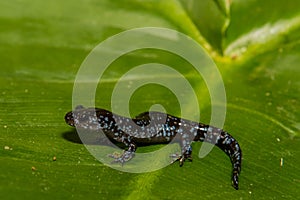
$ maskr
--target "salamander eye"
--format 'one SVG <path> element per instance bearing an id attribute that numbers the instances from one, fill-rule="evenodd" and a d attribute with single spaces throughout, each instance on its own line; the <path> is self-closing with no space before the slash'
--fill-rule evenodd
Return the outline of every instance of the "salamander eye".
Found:
<path id="1" fill-rule="evenodd" d="M 77 105 L 79 106 L 76 106 L 75 110 L 80 110 L 86 108 L 82 105 Z"/>

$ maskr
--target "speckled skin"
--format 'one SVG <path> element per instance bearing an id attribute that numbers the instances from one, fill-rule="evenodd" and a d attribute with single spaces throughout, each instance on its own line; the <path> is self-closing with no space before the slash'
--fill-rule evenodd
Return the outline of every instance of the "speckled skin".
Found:
<path id="1" fill-rule="evenodd" d="M 114 114 L 111 112 L 103 109 L 95 108 L 84 108 L 83 106 L 79 106 L 72 112 L 68 112 L 65 117 L 66 123 L 77 128 L 84 129 L 91 131 L 97 131 L 102 130 L 108 138 L 125 144 L 128 148 L 121 156 L 112 156 L 115 162 L 123 163 L 133 158 L 137 147 L 136 144 L 156 144 L 167 143 L 174 139 L 180 143 L 182 151 L 175 161 L 179 161 L 181 167 L 186 159 L 191 160 L 191 155 L 192 151 L 191 144 L 192 141 L 204 141 L 216 145 L 229 156 L 233 167 L 232 176 L 232 184 L 235 189 L 238 189 L 238 179 L 241 169 L 242 154 L 241 149 L 237 141 L 230 135 L 221 129 L 200 123 L 195 122 L 159 112 L 145 112 L 132 119 Z"/>

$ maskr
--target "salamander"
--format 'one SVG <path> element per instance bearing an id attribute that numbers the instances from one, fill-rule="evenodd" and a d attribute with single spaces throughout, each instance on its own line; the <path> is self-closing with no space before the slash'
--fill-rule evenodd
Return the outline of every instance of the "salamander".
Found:
<path id="1" fill-rule="evenodd" d="M 98 108 L 86 108 L 82 106 L 77 106 L 75 110 L 68 112 L 65 116 L 65 120 L 68 125 L 81 129 L 85 129 L 91 131 L 97 131 L 102 130 L 105 135 L 111 140 L 125 144 L 128 148 L 121 156 L 111 155 L 114 160 L 113 162 L 125 163 L 133 158 L 138 144 L 156 144 L 167 143 L 176 138 L 181 147 L 181 154 L 175 157 L 174 161 L 179 161 L 181 167 L 185 160 L 192 160 L 191 156 L 192 152 L 191 143 L 194 141 L 207 142 L 215 145 L 218 147 L 228 155 L 232 164 L 232 185 L 237 191 L 239 182 L 238 178 L 241 171 L 242 152 L 239 143 L 230 134 L 223 130 L 212 126 L 184 119 L 160 112 L 146 112 L 142 113 L 133 119 L 115 114 L 107 110 Z"/>

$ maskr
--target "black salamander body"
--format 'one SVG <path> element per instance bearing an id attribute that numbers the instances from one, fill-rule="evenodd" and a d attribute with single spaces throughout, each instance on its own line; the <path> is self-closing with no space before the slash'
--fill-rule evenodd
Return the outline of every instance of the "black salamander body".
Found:
<path id="1" fill-rule="evenodd" d="M 96 108 L 85 108 L 79 105 L 75 110 L 75 111 L 67 113 L 65 117 L 65 120 L 67 124 L 74 127 L 91 131 L 97 131 L 102 130 L 109 139 L 124 143 L 128 148 L 122 155 L 117 157 L 113 156 L 115 162 L 123 163 L 132 159 L 137 148 L 136 144 L 142 143 L 145 144 L 156 144 L 167 143 L 174 139 L 179 142 L 182 150 L 181 154 L 173 161 L 179 161 L 181 167 L 186 159 L 191 160 L 191 155 L 192 151 L 191 146 L 191 142 L 194 141 L 208 142 L 217 146 L 229 156 L 233 167 L 232 174 L 232 184 L 235 189 L 238 189 L 238 179 L 241 169 L 242 154 L 241 149 L 237 141 L 229 134 L 221 129 L 200 123 L 180 118 L 160 112 L 146 112 L 139 115 L 133 119 L 117 115 L 107 110 Z"/>

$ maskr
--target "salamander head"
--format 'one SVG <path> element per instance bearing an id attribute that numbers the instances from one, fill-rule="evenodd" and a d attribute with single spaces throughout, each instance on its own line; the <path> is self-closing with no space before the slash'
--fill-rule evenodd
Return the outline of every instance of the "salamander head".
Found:
<path id="1" fill-rule="evenodd" d="M 80 105 L 76 107 L 74 112 L 72 111 L 68 112 L 65 116 L 65 122 L 69 125 L 75 127 L 76 123 L 75 125 L 75 121 L 77 121 L 79 120 L 74 120 L 74 118 L 75 116 L 75 119 L 78 119 L 79 116 L 78 116 L 80 112 L 78 111 L 86 109 L 81 105 Z"/>
<path id="2" fill-rule="evenodd" d="M 72 111 L 68 112 L 65 116 L 65 122 L 69 125 L 78 128 L 88 129 L 92 130 L 96 128 L 98 128 L 99 124 L 97 117 L 95 113 L 95 109 L 93 108 L 85 108 L 82 106 L 77 106 L 74 111 Z"/>
<path id="3" fill-rule="evenodd" d="M 76 127 L 76 130 L 83 144 L 97 144 L 103 142 L 107 142 L 107 138 L 106 138 L 104 133 L 101 131 L 104 125 L 103 121 L 102 124 L 100 118 L 100 117 L 102 109 L 94 108 L 86 108 L 82 106 L 77 106 L 74 111 L 72 111 L 68 112 L 65 116 L 65 122 L 69 125 L 73 127 Z"/>

